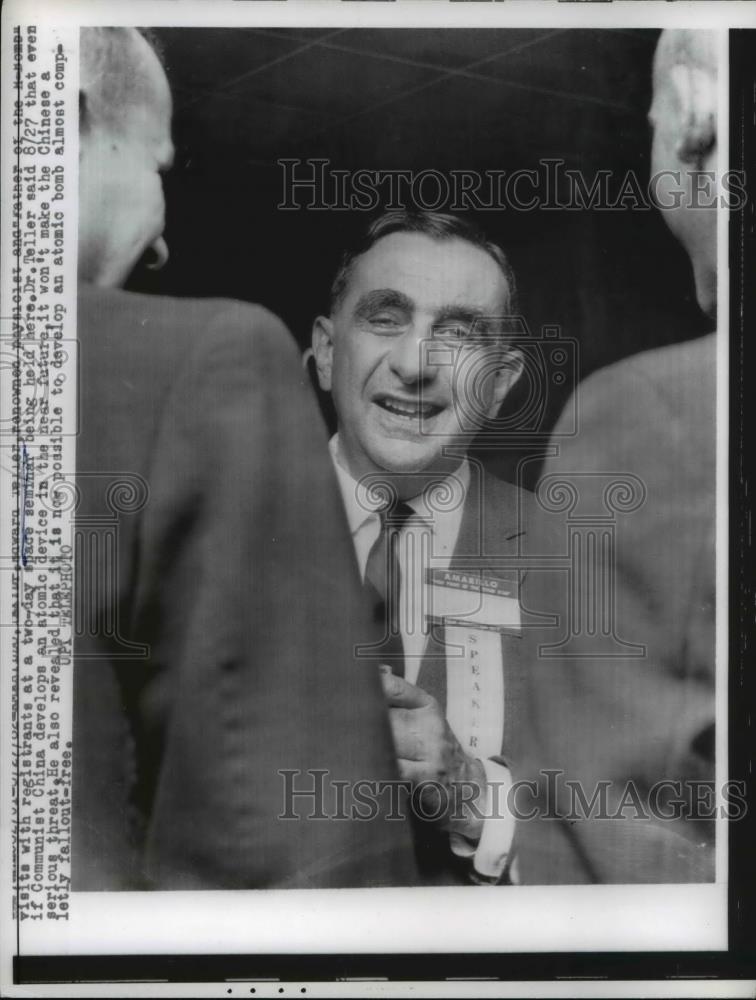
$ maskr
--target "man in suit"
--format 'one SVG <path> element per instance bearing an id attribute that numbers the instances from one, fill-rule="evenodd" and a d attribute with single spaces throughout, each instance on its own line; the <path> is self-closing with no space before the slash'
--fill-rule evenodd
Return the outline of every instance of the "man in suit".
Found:
<path id="1" fill-rule="evenodd" d="M 613 509 L 617 533 L 603 591 L 608 601 L 597 610 L 597 628 L 586 628 L 585 609 L 601 589 L 583 567 L 570 595 L 565 574 L 530 573 L 526 603 L 534 610 L 555 612 L 556 627 L 531 631 L 527 707 L 518 741 L 517 776 L 539 787 L 538 817 L 518 827 L 518 873 L 522 882 L 696 882 L 714 878 L 714 797 L 716 343 L 715 334 L 627 359 L 587 379 L 578 389 L 579 433 L 569 440 L 564 420 L 554 430 L 559 454 L 547 463 L 538 494 L 545 505 L 574 488 L 573 511 L 584 519 L 607 517 L 612 481 L 627 493 Z M 663 31 L 654 65 L 652 172 L 662 216 L 690 256 L 699 306 L 712 317 L 716 309 L 716 213 L 706 172 L 716 170 L 717 62 L 715 36 L 705 31 Z M 578 783 L 587 802 L 598 791 L 597 812 L 576 806 L 568 782 Z M 562 539 L 566 547 L 571 526 L 565 524 Z"/>
<path id="2" fill-rule="evenodd" d="M 147 37 L 131 29 L 83 29 L 81 36 L 80 290 L 78 307 L 80 435 L 77 443 L 76 582 L 73 881 L 78 890 L 309 887 L 405 884 L 415 879 L 410 834 L 402 822 L 334 820 L 333 781 L 395 780 L 396 768 L 379 676 L 354 658 L 350 629 L 331 626 L 335 608 L 358 624 L 362 614 L 346 527 L 334 513 L 338 495 L 309 390 L 302 385 L 295 347 L 281 322 L 262 307 L 219 300 L 187 301 L 126 293 L 117 288 L 140 260 L 157 267 L 167 258 L 160 171 L 171 163 L 170 92 L 161 63 Z"/>
<path id="3" fill-rule="evenodd" d="M 523 550 L 529 500 L 524 492 L 484 474 L 480 463 L 467 458 L 468 446 L 485 421 L 495 415 L 523 366 L 511 336 L 515 281 L 504 253 L 473 227 L 457 217 L 432 213 L 389 212 L 373 222 L 359 243 L 345 253 L 331 291 L 330 315 L 315 319 L 312 344 L 321 389 L 332 392 L 339 429 L 330 444 L 361 573 L 383 628 L 382 640 L 362 647 L 384 665 L 383 675 L 401 774 L 412 788 L 418 816 L 418 859 L 426 879 L 439 882 L 498 881 L 506 876 L 512 824 L 499 802 L 508 788 L 508 731 L 518 703 L 520 627 L 517 576 L 505 564 Z"/>

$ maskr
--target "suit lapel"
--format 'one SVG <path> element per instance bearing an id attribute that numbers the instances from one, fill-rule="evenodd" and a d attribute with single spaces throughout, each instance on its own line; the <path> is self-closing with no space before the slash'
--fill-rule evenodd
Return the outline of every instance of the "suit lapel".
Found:
<path id="1" fill-rule="evenodd" d="M 457 541 L 449 567 L 453 571 L 481 571 L 486 575 L 500 578 L 507 575 L 500 564 L 508 556 L 516 555 L 524 529 L 521 507 L 522 493 L 515 487 L 486 476 L 478 463 L 471 461 L 471 478 Z M 431 629 L 416 683 L 437 700 L 447 715 L 447 664 L 443 627 L 436 625 Z M 518 634 L 503 633 L 501 637 L 505 698 L 503 753 L 509 754 L 507 734 L 511 731 L 511 718 L 519 703 L 520 652 L 521 642 Z"/>

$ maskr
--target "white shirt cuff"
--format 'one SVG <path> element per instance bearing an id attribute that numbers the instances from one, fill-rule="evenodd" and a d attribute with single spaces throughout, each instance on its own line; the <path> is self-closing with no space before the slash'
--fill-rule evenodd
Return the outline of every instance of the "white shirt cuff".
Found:
<path id="1" fill-rule="evenodd" d="M 459 857 L 472 858 L 475 871 L 486 878 L 499 878 L 503 873 L 507 865 L 515 830 L 515 819 L 509 812 L 507 806 L 507 796 L 512 783 L 511 773 L 507 767 L 493 760 L 482 760 L 487 782 L 487 791 L 481 810 L 485 818 L 480 839 L 476 846 L 458 834 L 450 834 L 450 844 L 452 852 Z"/>

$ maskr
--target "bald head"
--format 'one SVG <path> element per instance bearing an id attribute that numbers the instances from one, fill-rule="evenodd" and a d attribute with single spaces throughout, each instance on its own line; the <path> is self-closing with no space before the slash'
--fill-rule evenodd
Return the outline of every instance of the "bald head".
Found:
<path id="1" fill-rule="evenodd" d="M 712 30 L 668 29 L 661 32 L 654 59 L 654 86 L 657 87 L 662 80 L 663 75 L 675 66 L 680 66 L 700 71 L 716 78 L 717 70 L 717 52 L 716 35 Z"/>
<path id="2" fill-rule="evenodd" d="M 83 282 L 112 287 L 122 285 L 140 259 L 150 267 L 161 267 L 167 258 L 167 247 L 163 239 L 164 209 L 161 173 L 170 166 L 173 155 L 170 130 L 172 103 L 167 79 L 155 48 L 142 33 L 132 28 L 83 28 L 80 37 L 80 76 L 79 279 Z"/>
<path id="3" fill-rule="evenodd" d="M 80 127 L 82 131 L 103 125 L 117 132 L 127 124 L 130 112 L 165 98 L 167 84 L 155 70 L 155 64 L 160 62 L 153 39 L 134 28 L 115 28 L 92 27 L 80 29 Z"/>
<path id="4" fill-rule="evenodd" d="M 652 174 L 659 179 L 656 189 L 664 220 L 683 246 L 691 259 L 699 304 L 710 315 L 716 310 L 716 235 L 717 231 L 716 186 L 712 178 L 717 168 L 717 37 L 713 32 L 700 30 L 668 30 L 661 33 L 654 60 L 652 105 L 648 116 L 654 130 L 652 150 Z"/>

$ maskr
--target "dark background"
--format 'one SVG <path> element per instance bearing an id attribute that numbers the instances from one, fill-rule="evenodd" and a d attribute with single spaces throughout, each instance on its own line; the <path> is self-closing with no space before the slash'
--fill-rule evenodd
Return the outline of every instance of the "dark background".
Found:
<path id="1" fill-rule="evenodd" d="M 746 212 L 733 215 L 730 232 L 731 275 L 730 322 L 730 602 L 730 777 L 748 782 L 749 810 L 745 820 L 730 825 L 729 864 L 729 948 L 727 952 L 586 953 L 383 955 L 235 955 L 13 956 L 14 983 L 117 982 L 128 980 L 187 982 L 245 980 L 244 989 L 261 978 L 280 977 L 282 983 L 342 980 L 346 977 L 386 977 L 399 981 L 486 976 L 504 981 L 595 980 L 597 976 L 613 980 L 753 979 L 756 974 L 756 925 L 755 870 L 756 812 L 753 802 L 755 680 L 750 637 L 753 631 L 754 585 L 753 483 L 756 479 L 750 429 L 756 421 L 756 398 L 752 390 L 756 351 L 752 332 L 756 325 L 753 275 L 756 264 L 756 219 L 753 184 L 748 173 L 749 204 Z M 642 245 L 651 255 L 645 269 L 646 290 L 634 280 L 614 308 L 615 330 L 628 331 L 628 342 L 593 324 L 584 336 L 583 360 L 599 357 L 599 342 L 617 350 L 617 357 L 650 344 L 652 331 L 660 340 L 686 336 L 685 322 L 698 323 L 692 301 L 692 288 L 681 252 L 659 224 L 654 239 L 643 238 Z M 730 164 L 735 169 L 747 169 L 756 161 L 756 32 L 731 31 L 731 73 Z M 178 206 L 169 213 L 174 260 L 151 289 L 172 287 L 183 294 L 206 294 L 206 279 L 223 281 L 223 268 L 212 257 L 221 247 L 205 247 L 201 231 L 192 235 L 191 224 L 179 229 Z M 653 305 L 665 319 L 634 330 L 624 314 L 642 308 L 648 316 Z M 195 273 L 202 287 L 194 290 L 182 269 L 191 264 L 190 246 L 198 257 Z M 169 197 L 178 196 L 186 163 L 180 162 Z M 544 272 L 543 293 L 550 296 L 558 272 Z M 257 248 L 258 269 L 250 272 L 252 282 L 266 264 L 265 246 Z M 626 226 L 620 225 L 605 248 L 611 257 Z M 642 135 L 644 127 L 640 102 L 632 133 Z M 634 79 L 646 90 L 646 77 L 636 68 Z M 645 144 L 638 145 L 637 157 L 647 164 Z M 654 40 L 643 44 L 649 60 Z M 176 245 L 179 231 L 186 235 L 184 246 Z M 310 263 L 316 269 L 323 265 L 316 255 Z M 669 289 L 665 292 L 660 272 L 663 268 Z M 595 258 L 606 258 L 598 245 Z M 297 296 L 290 297 L 291 306 L 298 307 Z M 562 264 L 573 268 L 571 255 Z M 224 231 L 222 219 L 214 231 Z M 165 36 L 188 32 L 160 32 Z"/>
<path id="2" fill-rule="evenodd" d="M 312 318 L 325 307 L 331 278 L 345 240 L 368 220 L 364 212 L 280 210 L 284 174 L 277 159 L 327 157 L 331 169 L 504 170 L 534 169 L 543 158 L 563 158 L 566 166 L 582 170 L 589 182 L 597 170 L 611 170 L 614 191 L 630 169 L 645 188 L 649 176 L 651 67 L 658 32 L 645 30 L 209 29 L 156 29 L 175 99 L 176 168 L 166 177 L 168 265 L 162 272 L 133 279 L 129 287 L 163 294 L 234 297 L 262 303 L 284 319 L 303 348 L 308 345 Z M 711 327 L 696 307 L 690 264 L 655 210 L 514 211 L 476 212 L 477 220 L 508 252 L 519 280 L 522 314 L 534 336 L 548 323 L 578 342 L 580 375 L 639 351 L 701 334 Z M 485 453 L 492 470 L 513 479 L 513 462 L 538 447 L 528 443 Z M 573 385 L 568 379 L 550 387 L 539 429 L 549 431 Z M 515 392 L 508 403 L 514 410 L 523 403 Z"/>

